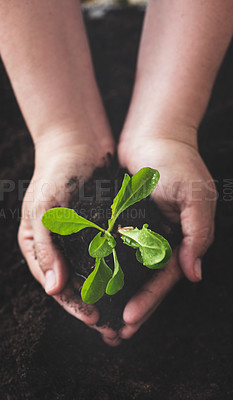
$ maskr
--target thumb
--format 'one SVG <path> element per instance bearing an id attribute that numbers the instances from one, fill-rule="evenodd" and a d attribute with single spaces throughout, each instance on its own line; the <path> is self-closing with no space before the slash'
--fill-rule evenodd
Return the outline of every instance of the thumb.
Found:
<path id="1" fill-rule="evenodd" d="M 18 241 L 22 252 L 33 275 L 45 289 L 48 294 L 54 295 L 60 292 L 65 286 L 68 279 L 68 269 L 66 266 L 65 261 L 61 253 L 53 245 L 49 232 L 43 227 L 42 223 L 34 221 L 33 227 L 30 219 L 22 219 L 20 225 L 18 236 Z"/>
<path id="2" fill-rule="evenodd" d="M 35 255 L 37 259 L 39 267 L 43 273 L 44 277 L 44 283 L 43 285 L 46 292 L 50 295 L 55 295 L 61 292 L 61 291 L 65 286 L 67 282 L 68 278 L 68 269 L 65 263 L 65 261 L 61 253 L 57 250 L 53 244 L 49 231 L 42 225 L 41 221 L 36 221 L 34 228 L 34 237 Z"/>
<path id="3" fill-rule="evenodd" d="M 34 275 L 40 276 L 39 280 L 42 285 L 47 293 L 48 294 L 53 296 L 61 292 L 64 288 L 67 282 L 68 278 L 68 269 L 65 262 L 64 258 L 52 242 L 50 231 L 43 226 L 41 218 L 43 214 L 41 210 L 37 209 L 37 217 L 33 220 L 31 220 L 32 234 L 35 261 L 32 266 L 34 271 L 32 271 Z"/>
<path id="4" fill-rule="evenodd" d="M 201 261 L 203 256 L 212 242 L 214 237 L 214 213 L 210 204 L 202 203 L 202 205 L 192 202 L 191 205 L 185 208 L 181 212 L 181 224 L 184 237 L 181 243 L 179 254 L 179 262 L 182 269 L 187 278 L 194 282 L 202 280 L 202 270 Z"/>

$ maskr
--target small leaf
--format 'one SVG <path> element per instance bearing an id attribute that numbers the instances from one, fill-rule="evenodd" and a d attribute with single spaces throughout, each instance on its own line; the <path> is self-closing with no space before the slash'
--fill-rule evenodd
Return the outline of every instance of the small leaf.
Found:
<path id="1" fill-rule="evenodd" d="M 94 270 L 88 277 L 85 281 L 82 288 L 81 295 L 83 301 L 88 304 L 93 304 L 97 302 L 104 294 L 108 283 L 112 276 L 112 270 L 109 268 L 104 259 L 100 258 L 96 258 L 96 265 Z"/>
<path id="2" fill-rule="evenodd" d="M 125 189 L 127 185 L 130 180 L 130 176 L 127 174 L 125 174 L 124 177 L 121 187 L 118 192 L 116 196 L 113 201 L 112 205 L 111 206 L 112 211 L 112 215 L 108 222 L 109 227 L 111 227 L 111 224 L 115 222 L 114 217 L 118 209 L 118 205 L 120 204 L 122 197 L 125 191 Z"/>
<path id="3" fill-rule="evenodd" d="M 69 235 L 73 233 L 76 233 L 83 229 L 88 227 L 97 229 L 103 231 L 103 229 L 91 222 L 80 216 L 72 209 L 61 207 L 55 207 L 57 208 L 52 208 L 44 213 L 42 220 L 43 225 L 52 232 L 57 233 L 61 235 Z"/>
<path id="4" fill-rule="evenodd" d="M 137 248 L 136 253 L 136 257 L 139 263 L 140 262 L 142 265 L 143 263 L 143 261 L 139 248 Z"/>
<path id="5" fill-rule="evenodd" d="M 151 269 L 160 269 L 164 267 L 168 262 L 170 259 L 172 255 L 172 250 L 168 241 L 162 236 L 152 231 L 150 231 L 152 234 L 160 238 L 161 242 L 162 241 L 166 251 L 166 254 L 164 258 L 161 262 L 157 263 L 153 264 L 155 265 L 150 266 Z M 136 255 L 137 257 L 137 254 Z"/>
<path id="6" fill-rule="evenodd" d="M 147 167 L 141 169 L 134 175 L 129 179 L 125 177 L 120 191 L 114 200 L 112 207 L 112 214 L 111 218 L 109 222 L 109 230 L 111 230 L 116 220 L 121 213 L 130 206 L 140 201 L 150 195 L 155 188 L 158 182 L 159 178 L 159 173 L 157 170 Z M 120 196 L 118 196 L 120 192 Z"/>
<path id="7" fill-rule="evenodd" d="M 137 249 L 136 253 L 136 257 L 138 261 L 149 268 L 153 269 L 157 268 L 161 268 L 166 265 L 171 256 L 172 252 L 171 248 L 167 240 L 160 235 L 154 232 L 147 228 L 148 226 L 146 223 L 141 230 L 137 228 L 130 230 L 119 229 L 119 232 L 124 243 L 132 247 Z"/>
<path id="8" fill-rule="evenodd" d="M 113 249 L 116 245 L 116 242 L 112 235 L 108 233 L 110 236 L 110 238 L 105 236 L 101 236 L 102 234 L 100 231 L 93 239 L 90 244 L 89 247 L 89 253 L 91 257 L 96 258 L 100 258 L 105 257 L 111 254 L 113 250 Z"/>
<path id="9" fill-rule="evenodd" d="M 119 232 L 122 236 L 121 237 L 124 243 L 132 247 L 139 249 L 141 256 L 143 260 L 143 264 L 147 266 L 152 265 L 163 260 L 165 256 L 165 249 L 163 244 L 158 238 L 153 236 L 149 230 L 145 226 L 140 230 L 137 228 L 130 230 L 124 231 L 124 229 L 120 229 Z"/>
<path id="10" fill-rule="evenodd" d="M 107 238 L 110 243 L 111 243 L 112 247 L 115 247 L 116 246 L 116 242 L 114 238 L 108 231 L 104 231 L 104 234 Z"/>
<path id="11" fill-rule="evenodd" d="M 112 277 L 109 281 L 106 289 L 106 293 L 109 295 L 113 295 L 122 289 L 124 285 L 124 274 L 119 264 L 119 261 L 118 261 L 115 249 L 113 249 L 114 265 L 114 272 Z"/>
<path id="12" fill-rule="evenodd" d="M 124 193 L 121 200 L 120 207 L 120 212 L 123 212 L 127 208 L 133 204 L 140 201 L 147 196 L 152 193 L 156 186 L 158 182 L 159 178 L 159 173 L 157 170 L 147 167 L 140 170 L 134 175 L 133 175 L 125 189 Z"/>

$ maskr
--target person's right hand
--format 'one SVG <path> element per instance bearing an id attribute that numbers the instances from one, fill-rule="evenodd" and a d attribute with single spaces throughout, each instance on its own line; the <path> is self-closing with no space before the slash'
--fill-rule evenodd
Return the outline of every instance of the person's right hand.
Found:
<path id="1" fill-rule="evenodd" d="M 68 206 L 70 194 L 70 189 L 67 184 L 70 178 L 75 177 L 84 181 L 90 177 L 95 167 L 103 164 L 103 156 L 98 149 L 78 145 L 70 147 L 63 146 L 54 150 L 53 144 L 44 144 L 40 146 L 36 153 L 36 164 L 34 173 L 30 184 L 24 197 L 22 209 L 22 217 L 18 235 L 18 239 L 21 250 L 33 275 L 40 283 L 47 293 L 52 296 L 64 309 L 72 315 L 91 327 L 98 330 L 103 335 L 103 339 L 108 343 L 112 345 L 118 344 L 119 340 L 116 332 L 108 328 L 95 327 L 99 317 L 98 311 L 95 306 L 88 305 L 82 302 L 81 297 L 74 296 L 73 290 L 68 283 L 69 272 L 62 255 L 53 244 L 51 238 L 50 233 L 42 224 L 41 219 L 44 212 L 49 209 L 56 206 Z"/>

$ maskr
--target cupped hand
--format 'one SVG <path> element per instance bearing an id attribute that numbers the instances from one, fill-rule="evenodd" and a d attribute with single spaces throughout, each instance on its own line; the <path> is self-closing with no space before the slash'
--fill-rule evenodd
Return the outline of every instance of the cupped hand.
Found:
<path id="1" fill-rule="evenodd" d="M 22 217 L 18 234 L 18 239 L 21 250 L 27 262 L 31 272 L 36 279 L 40 283 L 47 293 L 53 297 L 66 311 L 92 328 L 97 329 L 102 334 L 105 341 L 114 346 L 120 342 L 117 333 L 109 328 L 97 327 L 96 324 L 99 318 L 98 312 L 95 306 L 84 304 L 79 296 L 74 296 L 73 290 L 69 284 L 69 272 L 64 259 L 62 255 L 54 245 L 51 239 L 50 233 L 42 224 L 41 219 L 44 212 L 50 208 L 57 206 L 68 206 L 71 188 L 67 184 L 71 177 L 77 177 L 83 181 L 87 180 L 93 172 L 95 167 L 103 164 L 103 158 L 101 154 L 98 158 L 98 151 L 85 146 L 73 146 L 69 148 L 64 145 L 60 150 L 53 151 L 53 146 L 46 144 L 36 152 L 36 164 L 33 176 L 24 198 L 22 208 Z"/>
<path id="2" fill-rule="evenodd" d="M 151 138 L 132 142 L 125 140 L 120 141 L 118 152 L 121 164 L 133 174 L 143 167 L 148 166 L 159 170 L 160 176 L 159 184 L 152 194 L 154 200 L 163 212 L 170 220 L 181 224 L 183 235 L 183 239 L 180 245 L 173 253 L 172 258 L 164 269 L 155 274 L 154 279 L 146 284 L 137 295 L 133 297 L 125 307 L 123 318 L 126 324 L 119 335 L 123 338 L 128 338 L 132 336 L 154 311 L 160 303 L 165 295 L 184 274 L 190 280 L 194 282 L 200 281 L 202 277 L 201 260 L 213 240 L 214 234 L 214 220 L 216 204 L 216 192 L 214 182 L 198 152 L 197 148 L 187 143 L 171 139 Z"/>

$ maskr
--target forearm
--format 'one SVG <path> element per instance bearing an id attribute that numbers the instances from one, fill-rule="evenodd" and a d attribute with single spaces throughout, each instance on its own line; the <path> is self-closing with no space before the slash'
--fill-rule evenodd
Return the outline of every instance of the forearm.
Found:
<path id="1" fill-rule="evenodd" d="M 233 0 L 194 1 L 190 0 L 161 1 L 151 0 L 146 13 L 137 68 L 135 88 L 129 114 L 124 129 L 128 131 L 144 125 L 144 130 L 151 133 L 151 126 L 159 128 L 154 130 L 155 134 L 167 131 L 164 125 L 169 124 L 186 127 L 193 131 L 197 130 L 208 102 L 216 75 L 231 38 L 233 30 Z M 174 134 L 179 136 L 179 132 L 174 130 Z"/>
<path id="2" fill-rule="evenodd" d="M 109 131 L 109 127 L 105 117 L 95 80 L 87 41 L 81 13 L 80 6 L 76 0 L 40 0 L 21 1 L 14 0 L 8 1 L 0 0 L 0 51 L 18 101 L 35 143 L 39 142 L 43 136 L 51 132 L 60 134 L 60 132 L 75 132 L 79 139 L 85 138 L 96 130 Z"/>

